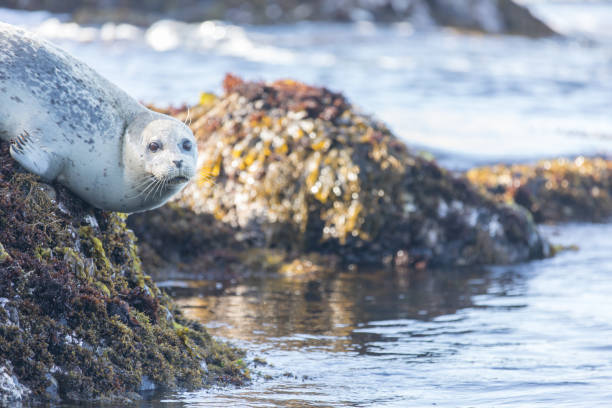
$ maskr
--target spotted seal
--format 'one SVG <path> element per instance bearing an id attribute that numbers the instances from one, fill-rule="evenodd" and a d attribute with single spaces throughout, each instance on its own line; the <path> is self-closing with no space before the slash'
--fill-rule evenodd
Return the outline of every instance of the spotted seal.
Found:
<path id="1" fill-rule="evenodd" d="M 86 65 L 54 45 L 12 25 L 0 23 L 0 138 L 11 142 L 10 155 L 24 167 L 49 182 L 57 181 L 92 205 L 100 209 L 130 213 L 144 211 L 161 206 L 172 196 L 183 188 L 195 173 L 197 158 L 196 142 L 190 129 L 178 120 L 149 110 Z"/>

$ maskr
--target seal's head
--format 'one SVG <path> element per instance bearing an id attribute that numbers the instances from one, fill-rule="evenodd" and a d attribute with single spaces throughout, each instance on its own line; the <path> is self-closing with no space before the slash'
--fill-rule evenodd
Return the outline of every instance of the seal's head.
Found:
<path id="1" fill-rule="evenodd" d="M 125 168 L 134 190 L 138 192 L 139 197 L 153 208 L 163 204 L 173 195 L 181 190 L 195 174 L 197 159 L 197 145 L 192 132 L 185 124 L 173 118 L 164 115 L 151 113 L 153 114 L 139 116 L 126 128 L 123 157 Z"/>

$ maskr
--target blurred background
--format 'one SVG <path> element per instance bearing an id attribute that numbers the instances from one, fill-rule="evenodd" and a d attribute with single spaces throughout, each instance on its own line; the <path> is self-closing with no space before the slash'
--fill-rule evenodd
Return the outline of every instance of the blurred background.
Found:
<path id="1" fill-rule="evenodd" d="M 578 154 L 607 154 L 612 146 L 612 120 L 609 114 L 612 97 L 612 2 L 607 0 L 576 1 L 562 0 L 321 0 L 300 1 L 286 0 L 234 1 L 206 0 L 144 1 L 122 0 L 1 0 L 0 20 L 26 27 L 61 45 L 143 102 L 161 105 L 195 103 L 203 91 L 220 93 L 222 76 L 228 71 L 250 80 L 292 78 L 346 93 L 352 103 L 386 121 L 397 135 L 414 147 L 433 152 L 444 165 L 459 169 L 497 161 L 519 161 Z"/>
<path id="2" fill-rule="evenodd" d="M 295 79 L 345 93 L 353 104 L 385 121 L 402 140 L 416 149 L 432 152 L 442 164 L 457 170 L 494 162 L 520 162 L 562 156 L 609 155 L 612 151 L 612 0 L 523 0 L 261 0 L 257 1 L 185 0 L 0 0 L 0 20 L 27 28 L 62 46 L 138 99 L 159 106 L 196 104 L 202 92 L 222 93 L 221 80 L 228 71 L 249 80 Z M 543 229 L 559 245 L 581 245 L 581 251 L 566 251 L 553 258 L 521 265 L 473 270 L 357 274 L 349 270 L 316 280 L 277 276 L 254 277 L 242 283 L 168 280 L 160 283 L 184 306 L 186 315 L 204 322 L 213 334 L 228 338 L 271 363 L 259 368 L 265 375 L 246 388 L 157 395 L 151 406 L 256 406 L 260 407 L 345 406 L 405 407 L 410 406 L 591 406 L 609 403 L 612 362 L 610 355 L 612 274 L 610 224 L 573 224 Z"/>

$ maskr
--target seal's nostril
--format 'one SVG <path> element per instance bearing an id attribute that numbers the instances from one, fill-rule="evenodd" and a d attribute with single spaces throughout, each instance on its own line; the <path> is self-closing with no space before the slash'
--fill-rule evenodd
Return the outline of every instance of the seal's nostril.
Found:
<path id="1" fill-rule="evenodd" d="M 182 164 L 183 160 L 176 160 L 172 162 L 175 163 L 175 164 L 177 168 L 181 168 L 182 166 Z"/>

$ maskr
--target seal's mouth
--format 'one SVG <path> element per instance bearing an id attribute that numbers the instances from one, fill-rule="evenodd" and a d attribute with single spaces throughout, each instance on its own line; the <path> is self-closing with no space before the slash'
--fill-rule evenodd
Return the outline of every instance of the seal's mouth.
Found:
<path id="1" fill-rule="evenodd" d="M 189 182 L 189 178 L 188 178 L 184 176 L 178 176 L 173 178 L 172 178 L 167 181 L 167 184 L 172 185 L 178 185 L 183 184 Z"/>

